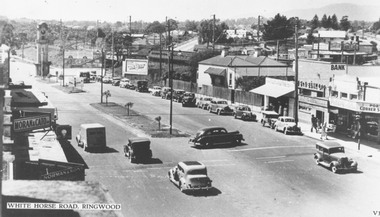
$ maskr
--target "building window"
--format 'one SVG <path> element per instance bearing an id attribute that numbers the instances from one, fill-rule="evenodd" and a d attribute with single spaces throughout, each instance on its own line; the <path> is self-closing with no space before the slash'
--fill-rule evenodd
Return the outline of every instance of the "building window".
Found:
<path id="1" fill-rule="evenodd" d="M 232 73 L 230 73 L 229 76 L 229 86 L 232 86 Z"/>
<path id="2" fill-rule="evenodd" d="M 358 95 L 354 94 L 350 94 L 350 99 L 353 100 L 357 100 L 358 99 Z"/>
<path id="3" fill-rule="evenodd" d="M 338 92 L 336 91 L 332 91 L 331 94 L 332 97 L 338 97 Z"/>
<path id="4" fill-rule="evenodd" d="M 348 94 L 346 93 L 341 93 L 341 98 L 348 98 Z"/>

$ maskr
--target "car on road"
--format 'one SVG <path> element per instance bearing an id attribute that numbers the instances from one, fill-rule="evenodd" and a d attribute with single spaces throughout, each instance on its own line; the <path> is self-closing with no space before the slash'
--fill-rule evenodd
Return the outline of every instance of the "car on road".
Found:
<path id="1" fill-rule="evenodd" d="M 151 141 L 147 138 L 143 137 L 134 137 L 128 139 L 128 143 L 124 145 L 124 155 L 129 158 L 129 159 L 131 163 L 140 162 L 145 162 L 149 161 L 152 157 L 152 152 L 150 148 Z"/>
<path id="2" fill-rule="evenodd" d="M 181 103 L 182 96 L 185 92 L 185 90 L 181 89 L 175 89 L 173 90 L 173 94 L 172 98 L 173 96 L 173 101 Z"/>
<path id="3" fill-rule="evenodd" d="M 208 177 L 207 172 L 207 168 L 203 163 L 196 161 L 181 161 L 173 168 L 168 171 L 168 176 L 169 180 L 177 186 L 182 192 L 186 193 L 191 191 L 208 190 L 212 188 L 212 180 Z"/>
<path id="4" fill-rule="evenodd" d="M 112 80 L 111 84 L 113 85 L 111 86 L 119 86 L 120 84 L 120 82 L 122 78 L 120 77 L 113 77 Z"/>
<path id="5" fill-rule="evenodd" d="M 104 76 L 102 80 L 103 83 L 112 83 L 112 77 L 110 76 Z"/>
<path id="6" fill-rule="evenodd" d="M 122 78 L 120 81 L 119 87 L 122 88 L 128 88 L 126 87 L 130 84 L 130 80 L 127 78 Z"/>
<path id="7" fill-rule="evenodd" d="M 203 96 L 205 97 L 200 97 L 199 100 L 198 98 L 196 103 L 198 108 L 200 108 L 208 110 L 209 105 L 213 98 L 211 97 Z"/>
<path id="8" fill-rule="evenodd" d="M 214 112 L 219 115 L 225 114 L 228 115 L 232 115 L 234 111 L 228 104 L 227 100 L 215 99 L 214 99 L 210 101 L 209 108 L 209 112 L 212 113 Z"/>
<path id="9" fill-rule="evenodd" d="M 149 89 L 149 92 L 154 96 L 160 96 L 161 92 L 161 89 L 163 89 L 159 86 L 153 86 L 153 87 Z"/>
<path id="10" fill-rule="evenodd" d="M 255 114 L 252 112 L 250 107 L 245 105 L 241 105 L 236 107 L 234 112 L 233 115 L 235 119 L 239 118 L 245 121 L 256 121 L 256 114 Z"/>
<path id="11" fill-rule="evenodd" d="M 295 120 L 293 117 L 283 116 L 279 116 L 277 120 L 274 124 L 274 127 L 276 131 L 281 131 L 286 135 L 290 133 L 299 134 L 301 134 L 301 128 L 296 125 Z"/>
<path id="12" fill-rule="evenodd" d="M 195 147 L 196 146 L 204 147 L 208 146 L 209 147 L 216 144 L 240 144 L 242 140 L 243 142 L 244 140 L 243 135 L 238 131 L 229 132 L 223 127 L 216 126 L 212 127 L 208 127 L 200 129 L 195 135 L 194 137 L 189 140 L 189 143 L 193 143 Z"/>
<path id="13" fill-rule="evenodd" d="M 80 129 L 76 137 L 76 140 L 78 144 L 78 146 L 83 147 L 85 151 L 94 150 L 104 150 L 106 147 L 106 131 L 105 127 L 101 124 L 97 123 L 89 123 L 87 124 L 82 124 L 80 125 Z"/>
<path id="14" fill-rule="evenodd" d="M 189 106 L 194 107 L 196 103 L 196 101 L 195 94 L 191 92 L 186 92 L 181 96 L 181 100 L 180 100 L 182 104 L 182 107 Z"/>
<path id="15" fill-rule="evenodd" d="M 268 124 L 270 128 L 274 129 L 274 125 L 280 115 L 277 113 L 273 111 L 262 111 L 262 116 L 261 121 L 260 121 L 263 126 L 266 126 L 264 125 Z"/>
<path id="16" fill-rule="evenodd" d="M 135 83 L 135 90 L 138 92 L 147 92 L 149 91 L 148 86 L 148 81 L 146 80 L 137 80 Z"/>
<path id="17" fill-rule="evenodd" d="M 346 156 L 344 146 L 340 145 L 338 142 L 332 141 L 321 141 L 316 143 L 316 153 L 314 154 L 314 158 L 316 162 L 317 165 L 321 165 L 325 167 L 330 168 L 332 172 L 337 173 L 338 171 L 345 170 L 356 171 L 358 166 L 358 163 L 354 160 L 353 159 Z"/>

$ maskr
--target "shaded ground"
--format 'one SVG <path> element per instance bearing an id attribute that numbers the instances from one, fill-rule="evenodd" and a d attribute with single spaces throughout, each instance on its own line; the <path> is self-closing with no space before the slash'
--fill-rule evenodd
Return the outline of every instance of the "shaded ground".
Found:
<path id="1" fill-rule="evenodd" d="M 147 134 L 153 137 L 163 138 L 170 137 L 189 137 L 190 135 L 182 132 L 176 129 L 172 129 L 172 135 L 169 131 L 169 126 L 161 124 L 160 129 L 159 126 L 158 121 L 152 119 L 146 116 L 142 115 L 135 111 L 129 108 L 129 115 L 126 108 L 121 105 L 111 102 L 106 103 L 95 103 L 90 105 L 105 113 L 110 114 L 124 121 L 125 123 L 130 125 L 131 127 L 139 129 L 143 131 Z"/>

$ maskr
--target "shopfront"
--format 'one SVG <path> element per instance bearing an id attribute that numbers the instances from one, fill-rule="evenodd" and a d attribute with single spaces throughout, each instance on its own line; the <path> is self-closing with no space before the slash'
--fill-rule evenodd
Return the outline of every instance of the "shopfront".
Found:
<path id="1" fill-rule="evenodd" d="M 324 122 L 335 124 L 329 120 L 329 115 L 328 102 L 328 98 L 306 96 L 305 96 L 300 95 L 302 96 L 299 96 L 299 120 L 302 122 L 307 123 L 311 126 L 311 118 L 313 114 L 317 119 L 318 125 L 322 126 Z"/>

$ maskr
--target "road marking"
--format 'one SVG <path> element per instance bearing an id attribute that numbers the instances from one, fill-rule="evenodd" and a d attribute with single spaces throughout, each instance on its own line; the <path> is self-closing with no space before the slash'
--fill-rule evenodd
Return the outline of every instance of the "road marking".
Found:
<path id="1" fill-rule="evenodd" d="M 232 152 L 246 151 L 263 150 L 270 149 L 287 148 L 312 148 L 312 146 L 272 146 L 270 147 L 261 147 L 251 148 L 243 149 L 231 150 L 228 151 Z"/>
<path id="2" fill-rule="evenodd" d="M 268 161 L 264 163 L 278 163 L 287 162 L 291 162 L 295 160 L 283 160 L 281 161 Z"/>
<path id="3" fill-rule="evenodd" d="M 287 156 L 274 156 L 272 157 L 262 157 L 256 158 L 257 160 L 268 159 L 284 158 Z"/>

